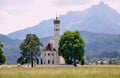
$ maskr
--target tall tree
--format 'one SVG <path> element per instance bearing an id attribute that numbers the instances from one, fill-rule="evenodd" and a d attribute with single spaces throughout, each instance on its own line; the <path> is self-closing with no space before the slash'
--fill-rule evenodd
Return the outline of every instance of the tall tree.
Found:
<path id="1" fill-rule="evenodd" d="M 72 32 L 70 31 L 66 31 L 61 37 L 60 41 L 59 42 L 59 49 L 58 47 L 59 55 L 62 55 L 60 56 L 64 57 L 66 63 L 69 64 L 73 64 L 71 63 L 78 61 L 76 60 L 81 61 L 82 65 L 84 62 L 84 51 L 85 45 L 84 41 L 80 35 L 81 34 L 77 31 Z"/>
<path id="2" fill-rule="evenodd" d="M 27 34 L 26 37 L 26 39 L 24 40 L 20 46 L 21 53 L 21 57 L 19 58 L 18 58 L 17 62 L 23 64 L 27 63 L 31 63 L 31 67 L 33 67 L 33 60 L 37 60 L 37 56 L 40 56 L 40 47 L 43 46 L 41 42 L 40 42 L 38 37 L 34 34 Z"/>
<path id="3" fill-rule="evenodd" d="M 1 41 L 0 42 L 0 65 L 4 63 L 5 63 L 6 58 L 5 57 L 3 50 L 2 51 L 3 45 Z"/>

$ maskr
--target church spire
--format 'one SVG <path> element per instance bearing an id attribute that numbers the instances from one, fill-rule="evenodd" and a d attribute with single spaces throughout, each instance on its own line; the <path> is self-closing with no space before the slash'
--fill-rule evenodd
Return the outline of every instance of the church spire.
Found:
<path id="1" fill-rule="evenodd" d="M 56 21 L 58 18 L 56 14 L 56 16 Z"/>
<path id="2" fill-rule="evenodd" d="M 60 20 L 58 18 L 56 14 L 56 19 L 54 20 L 54 24 L 60 24 Z"/>

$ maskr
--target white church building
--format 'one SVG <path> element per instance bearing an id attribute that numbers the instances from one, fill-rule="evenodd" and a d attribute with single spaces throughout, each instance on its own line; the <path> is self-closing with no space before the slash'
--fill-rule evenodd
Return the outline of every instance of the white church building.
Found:
<path id="1" fill-rule="evenodd" d="M 63 60 L 58 54 L 58 49 L 59 45 L 58 45 L 60 38 L 60 20 L 56 17 L 57 18 L 53 21 L 54 25 L 54 36 L 49 42 L 43 49 L 41 53 L 41 61 L 40 59 L 41 63 L 41 64 L 46 65 L 56 65 L 62 63 L 61 61 L 63 61 Z M 59 59 L 61 58 L 61 60 Z"/>

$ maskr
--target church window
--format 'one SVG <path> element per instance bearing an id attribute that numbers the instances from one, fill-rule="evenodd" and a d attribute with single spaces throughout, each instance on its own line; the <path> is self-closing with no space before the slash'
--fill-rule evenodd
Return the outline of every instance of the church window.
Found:
<path id="1" fill-rule="evenodd" d="M 50 60 L 48 60 L 48 64 L 50 64 Z"/>
<path id="2" fill-rule="evenodd" d="M 54 56 L 54 54 L 51 55 Z"/>
<path id="3" fill-rule="evenodd" d="M 56 31 L 59 31 L 59 29 L 56 29 Z"/>
<path id="4" fill-rule="evenodd" d="M 50 56 L 50 53 L 48 53 L 48 56 Z"/>
<path id="5" fill-rule="evenodd" d="M 54 64 L 54 60 L 52 60 L 52 64 Z"/>

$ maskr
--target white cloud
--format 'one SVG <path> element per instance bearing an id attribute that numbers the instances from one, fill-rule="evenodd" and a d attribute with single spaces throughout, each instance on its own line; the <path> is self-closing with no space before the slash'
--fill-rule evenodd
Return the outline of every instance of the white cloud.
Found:
<path id="1" fill-rule="evenodd" d="M 61 5 L 78 5 L 87 3 L 91 1 L 92 0 L 56 0 L 56 4 Z"/>
<path id="2" fill-rule="evenodd" d="M 40 21 L 45 20 L 50 18 L 54 18 L 56 15 L 57 14 L 59 15 L 67 13 L 67 12 L 72 10 L 73 11 L 77 11 L 77 10 L 79 11 L 84 10 L 89 7 L 100 2 L 101 1 L 102 1 L 108 4 L 113 8 L 120 12 L 120 8 L 118 7 L 120 7 L 119 3 L 120 5 L 120 0 L 113 0 L 115 1 L 111 0 L 0 0 L 0 28 L 1 26 L 0 30 L 0 34 L 8 34 L 8 33 L 23 29 L 28 27 L 33 26 L 40 22 Z"/>
<path id="3" fill-rule="evenodd" d="M 51 5 L 49 0 L 42 1 L 42 2 L 39 0 L 32 0 L 30 1 L 34 1 L 31 3 L 29 2 L 28 3 L 27 5 L 24 4 L 27 3 L 27 2 L 23 3 L 24 2 L 21 2 L 25 0 L 5 0 L 5 2 L 2 0 L 3 1 L 1 6 L 0 4 L 0 25 L 2 28 L 0 29 L 0 33 L 4 34 L 8 34 L 8 33 L 16 31 L 22 29 L 35 25 L 41 21 L 45 19 L 47 19 L 51 18 L 52 14 L 49 14 L 54 12 L 48 7 Z M 28 1 L 30 0 L 27 0 Z M 13 5 L 14 4 L 16 5 Z"/>
<path id="4" fill-rule="evenodd" d="M 3 6 L 13 6 L 18 5 L 16 6 L 21 5 L 27 5 L 34 2 L 33 0 L 0 0 L 0 5 Z"/>

